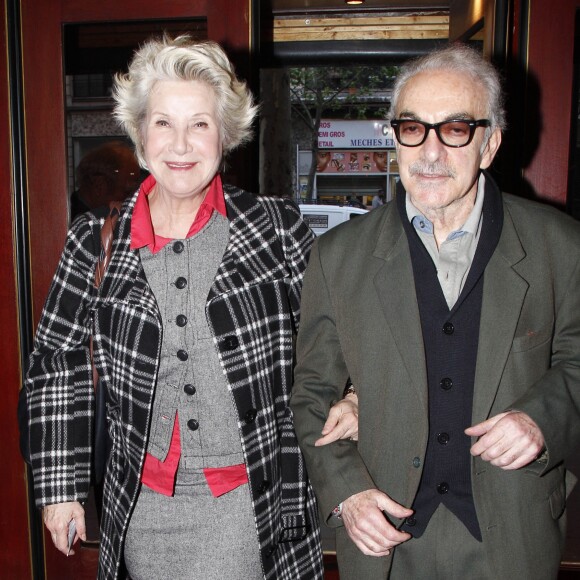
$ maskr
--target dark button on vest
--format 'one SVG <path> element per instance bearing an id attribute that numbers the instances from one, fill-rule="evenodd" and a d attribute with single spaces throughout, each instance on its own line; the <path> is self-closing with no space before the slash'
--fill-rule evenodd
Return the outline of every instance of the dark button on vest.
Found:
<path id="1" fill-rule="evenodd" d="M 267 480 L 265 480 L 259 485 L 258 489 L 258 493 L 261 494 L 265 493 L 269 488 L 270 486 L 270 482 Z"/>
<path id="2" fill-rule="evenodd" d="M 443 326 L 443 330 L 444 334 L 448 335 L 452 335 L 454 332 L 454 325 L 450 322 L 446 322 Z"/>
<path id="3" fill-rule="evenodd" d="M 188 360 L 189 356 L 187 351 L 181 349 L 177 351 L 177 357 L 180 361 L 184 361 L 183 362 Z"/>
<path id="4" fill-rule="evenodd" d="M 437 440 L 439 444 L 443 445 L 447 445 L 450 439 L 450 437 L 448 433 L 442 432 L 444 433 L 439 433 L 437 436 Z"/>
<path id="5" fill-rule="evenodd" d="M 441 378 L 440 385 L 441 389 L 446 390 L 450 390 L 453 386 L 453 380 L 447 377 L 442 379 Z"/>
<path id="6" fill-rule="evenodd" d="M 194 419 L 191 419 L 187 421 L 187 425 L 190 430 L 192 431 L 196 431 L 199 427 L 199 423 L 198 421 Z"/>
<path id="7" fill-rule="evenodd" d="M 223 346 L 227 350 L 233 350 L 239 347 L 239 342 L 238 338 L 234 335 L 230 335 L 225 337 L 222 341 Z"/>
<path id="8" fill-rule="evenodd" d="M 252 408 L 245 413 L 244 418 L 246 423 L 250 423 L 254 421 L 255 421 L 257 413 L 257 409 Z"/>
<path id="9" fill-rule="evenodd" d="M 173 251 L 178 254 L 182 253 L 184 249 L 184 245 L 183 242 L 179 241 L 176 241 L 173 245 Z"/>
<path id="10" fill-rule="evenodd" d="M 181 314 L 176 317 L 176 322 L 177 326 L 182 327 L 184 327 L 187 323 L 187 318 L 186 316 Z"/>
<path id="11" fill-rule="evenodd" d="M 411 516 L 405 519 L 407 525 L 412 527 L 412 526 L 416 525 L 416 521 L 415 517 Z"/>
<path id="12" fill-rule="evenodd" d="M 449 491 L 449 484 L 446 482 L 442 482 L 437 485 L 437 492 L 442 495 L 448 493 Z"/>
<path id="13" fill-rule="evenodd" d="M 196 389 L 194 385 L 187 383 L 189 384 L 184 385 L 183 389 L 186 394 L 189 395 L 193 395 L 196 393 Z"/>
<path id="14" fill-rule="evenodd" d="M 176 287 L 181 290 L 182 289 L 184 289 L 187 285 L 187 279 L 184 277 L 178 277 L 175 282 Z"/>

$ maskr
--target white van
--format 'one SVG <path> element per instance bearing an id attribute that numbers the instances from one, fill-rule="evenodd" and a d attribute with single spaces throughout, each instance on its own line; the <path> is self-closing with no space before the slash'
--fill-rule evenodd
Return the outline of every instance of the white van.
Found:
<path id="1" fill-rule="evenodd" d="M 310 227 L 316 235 L 320 235 L 332 228 L 346 221 L 368 212 L 368 210 L 349 206 L 319 205 L 301 204 L 299 206 L 303 219 Z"/>

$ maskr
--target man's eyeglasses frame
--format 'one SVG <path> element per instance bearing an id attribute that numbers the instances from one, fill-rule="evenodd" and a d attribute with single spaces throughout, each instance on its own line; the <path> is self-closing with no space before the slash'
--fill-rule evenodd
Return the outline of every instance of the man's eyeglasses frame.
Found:
<path id="1" fill-rule="evenodd" d="M 400 145 L 407 147 L 417 147 L 423 144 L 426 140 L 431 129 L 434 130 L 440 142 L 447 147 L 456 148 L 460 148 L 469 145 L 473 138 L 477 127 L 491 127 L 491 122 L 487 119 L 472 120 L 464 119 L 454 119 L 432 124 L 414 119 L 394 119 L 389 122 L 394 131 L 396 138 Z M 458 145 L 447 143 L 442 136 L 441 131 L 443 125 L 461 123 L 469 126 L 469 135 L 466 142 Z M 400 134 L 401 123 L 410 122 L 424 127 L 425 131 L 421 141 L 414 144 L 408 144 L 401 141 Z"/>

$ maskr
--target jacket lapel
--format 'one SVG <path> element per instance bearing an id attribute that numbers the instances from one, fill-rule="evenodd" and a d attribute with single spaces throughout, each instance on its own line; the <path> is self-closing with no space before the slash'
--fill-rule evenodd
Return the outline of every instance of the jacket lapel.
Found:
<path id="1" fill-rule="evenodd" d="M 427 413 L 427 381 L 424 350 L 419 312 L 416 295 L 410 254 L 406 237 L 395 204 L 391 202 L 385 216 L 374 253 L 374 257 L 384 262 L 379 268 L 374 279 L 374 285 L 385 317 L 385 321 L 392 335 L 399 353 L 403 360 L 408 374 Z"/>
<path id="2" fill-rule="evenodd" d="M 529 286 L 525 272 L 526 264 L 525 259 L 526 255 L 509 214 L 504 205 L 504 222 L 501 237 L 495 252 L 485 269 L 477 364 L 474 389 L 473 414 L 473 424 L 477 423 L 487 418 L 496 395 L 504 368 L 508 358 L 519 319 L 522 306 Z"/>
<path id="3" fill-rule="evenodd" d="M 284 256 L 273 224 L 268 213 L 260 202 L 252 195 L 242 190 L 230 186 L 224 185 L 224 193 L 226 204 L 230 238 L 208 296 L 208 300 L 243 287 L 269 280 L 283 278 L 286 274 L 283 268 Z"/>
<path id="4" fill-rule="evenodd" d="M 114 238 L 110 264 L 104 276 L 102 284 L 99 290 L 99 295 L 103 301 L 125 301 L 137 304 L 144 309 L 154 312 L 158 318 L 158 309 L 156 301 L 147 281 L 139 256 L 138 250 L 131 250 L 131 219 L 138 192 L 127 201 L 123 205 Z"/>

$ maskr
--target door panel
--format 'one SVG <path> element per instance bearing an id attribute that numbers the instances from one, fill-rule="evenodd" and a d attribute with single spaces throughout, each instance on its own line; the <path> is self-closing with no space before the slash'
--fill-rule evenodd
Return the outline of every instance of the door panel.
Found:
<path id="1" fill-rule="evenodd" d="M 528 167 L 523 168 L 523 176 L 530 184 L 538 197 L 564 208 L 566 204 L 568 181 L 568 172 L 572 102 L 574 40 L 576 11 L 580 6 L 580 0 L 553 0 L 549 2 L 526 1 L 529 12 L 528 43 L 528 72 L 536 78 L 540 94 L 540 118 L 526 118 L 527 123 L 542 127 L 537 150 Z"/>
<path id="2" fill-rule="evenodd" d="M 0 463 L 2 470 L 0 481 L 0 496 L 4 499 L 0 517 L 0 576 L 6 578 L 29 578 L 31 567 L 29 547 L 26 482 L 26 469 L 18 451 L 18 432 L 16 422 L 16 410 L 20 378 L 20 358 L 16 288 L 16 246 L 14 230 L 11 226 L 16 210 L 14 196 L 16 173 L 11 155 L 11 129 L 18 130 L 15 126 L 11 126 L 10 91 L 8 80 L 8 59 L 9 33 L 14 39 L 14 28 L 9 32 L 8 26 L 13 26 L 14 14 L 10 9 L 10 17 L 0 19 L 0 53 L 4 56 L 0 61 L 0 169 L 0 246 L 0 319 L 1 339 L 0 358 L 1 380 L 0 384 L 2 407 L 4 418 L 0 423 Z M 0 13 L 5 16 L 8 8 L 6 0 L 0 0 Z"/>
<path id="3" fill-rule="evenodd" d="M 63 53 L 63 25 L 67 23 L 160 20 L 203 17 L 207 19 L 208 37 L 223 44 L 236 64 L 239 71 L 248 70 L 251 16 L 250 11 L 251 0 L 173 0 L 169 2 L 154 0 L 101 0 L 97 2 L 81 2 L 77 0 L 21 0 L 24 100 L 29 221 L 33 320 L 36 325 L 53 274 L 62 249 L 68 223 L 67 193 L 67 153 Z M 66 559 L 52 547 L 49 536 L 44 535 L 46 578 L 94 578 L 96 573 L 97 550 L 88 548 L 78 549 L 75 557 Z M 5 223 L 5 215 L 9 209 L 0 202 L 0 219 Z M 3 461 L 16 460 L 22 465 L 15 445 L 11 457 Z M 7 283 L 2 291 L 15 288 L 14 283 Z M 19 508 L 21 512 L 27 508 L 9 502 L 11 507 Z M 27 571 L 10 577 L 27 577 Z M 9 546 L 8 539 L 3 539 L 3 547 Z M 15 493 L 5 493 L 4 497 L 14 497 Z M 8 235 L 9 231 L 3 228 L 2 233 Z M 1 260 L 12 254 L 4 253 Z M 6 104 L 0 98 L 0 107 Z M 0 147 L 0 156 L 6 152 Z M 11 526 L 2 526 L 3 531 Z M 20 487 L 26 483 L 21 479 Z M 9 365 L 3 365 L 4 372 Z"/>

